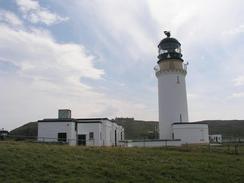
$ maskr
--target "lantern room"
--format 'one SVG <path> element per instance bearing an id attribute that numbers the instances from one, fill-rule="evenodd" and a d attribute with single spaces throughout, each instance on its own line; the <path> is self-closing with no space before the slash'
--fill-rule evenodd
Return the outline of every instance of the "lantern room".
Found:
<path id="1" fill-rule="evenodd" d="M 178 59 L 182 61 L 183 62 L 181 51 L 181 46 L 180 42 L 176 39 L 171 37 L 170 32 L 166 31 L 164 31 L 164 32 L 167 37 L 165 38 L 159 43 L 158 48 L 159 49 L 158 54 L 159 54 L 158 57 L 159 60 L 158 63 L 165 60 L 172 59 Z"/>

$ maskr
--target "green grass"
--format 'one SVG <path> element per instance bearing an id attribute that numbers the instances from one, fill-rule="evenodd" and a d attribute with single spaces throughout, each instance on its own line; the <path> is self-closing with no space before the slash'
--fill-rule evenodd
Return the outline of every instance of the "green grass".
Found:
<path id="1" fill-rule="evenodd" d="M 207 148 L 197 147 L 184 147 L 179 149 L 145 148 L 114 148 L 76 147 L 72 147 L 65 145 L 54 145 L 19 142 L 4 141 L 0 143 L 0 182 L 79 182 L 166 182 L 175 183 L 173 182 L 187 183 L 191 182 L 214 183 L 219 182 L 223 183 L 240 182 L 244 182 L 244 155 L 240 155 L 228 154 L 222 151 L 220 153 L 214 152 L 207 152 Z"/>

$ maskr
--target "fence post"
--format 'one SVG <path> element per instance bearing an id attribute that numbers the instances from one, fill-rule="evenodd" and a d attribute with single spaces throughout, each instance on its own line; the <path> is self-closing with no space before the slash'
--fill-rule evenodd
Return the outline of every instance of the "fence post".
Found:
<path id="1" fill-rule="evenodd" d="M 239 148 L 238 150 L 239 146 L 238 148 L 238 144 L 239 143 L 235 144 L 235 154 L 239 154 Z"/>

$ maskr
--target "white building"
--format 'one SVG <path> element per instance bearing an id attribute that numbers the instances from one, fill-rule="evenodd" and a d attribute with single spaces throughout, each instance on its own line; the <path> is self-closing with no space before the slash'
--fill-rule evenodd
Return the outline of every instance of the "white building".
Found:
<path id="1" fill-rule="evenodd" d="M 190 123 L 173 123 L 172 125 L 172 129 L 173 139 L 180 139 L 182 144 L 204 144 L 209 142 L 208 129 L 208 124 L 203 124 L 205 123 L 200 124 Z"/>
<path id="2" fill-rule="evenodd" d="M 155 68 L 156 75 L 158 79 L 158 92 L 159 114 L 159 129 L 160 139 L 181 139 L 182 143 L 209 143 L 208 132 L 208 124 L 196 124 L 188 123 L 188 110 L 187 103 L 186 84 L 185 79 L 187 72 L 187 64 L 184 64 L 184 60 L 182 58 L 181 49 L 181 45 L 177 39 L 170 37 L 170 33 L 165 30 L 166 37 L 160 42 L 158 46 L 159 51 L 158 60 L 158 64 Z"/>
<path id="3" fill-rule="evenodd" d="M 38 141 L 47 142 L 60 142 L 67 143 L 71 145 L 78 145 L 99 146 L 115 146 L 120 145 L 120 141 L 124 139 L 124 127 L 120 126 L 106 118 L 95 118 L 77 119 L 71 118 L 71 111 L 66 109 L 64 110 L 59 110 L 59 117 L 54 119 L 44 119 L 38 121 Z"/>
<path id="4" fill-rule="evenodd" d="M 209 139 L 210 143 L 222 143 L 222 135 L 220 134 L 211 134 L 213 135 L 209 135 Z"/>

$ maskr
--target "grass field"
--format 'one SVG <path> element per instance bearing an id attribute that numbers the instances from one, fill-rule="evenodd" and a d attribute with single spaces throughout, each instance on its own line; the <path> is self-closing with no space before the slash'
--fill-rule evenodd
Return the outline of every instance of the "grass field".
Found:
<path id="1" fill-rule="evenodd" d="M 159 148 L 114 148 L 76 147 L 72 147 L 65 145 L 54 145 L 20 142 L 2 141 L 0 144 L 0 182 L 60 182 L 152 182 L 168 182 L 172 183 L 177 182 L 183 183 L 198 182 L 206 183 L 217 182 L 225 183 L 238 182 L 244 182 L 244 154 L 236 155 L 223 152 L 207 152 L 206 148 L 187 148 L 173 149 L 169 148 L 165 149 Z"/>

